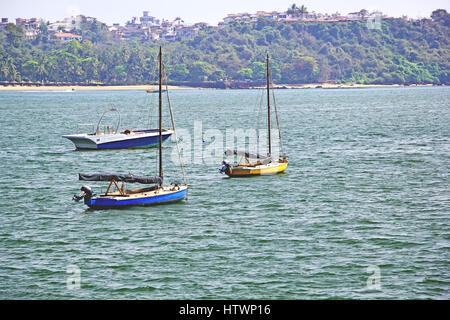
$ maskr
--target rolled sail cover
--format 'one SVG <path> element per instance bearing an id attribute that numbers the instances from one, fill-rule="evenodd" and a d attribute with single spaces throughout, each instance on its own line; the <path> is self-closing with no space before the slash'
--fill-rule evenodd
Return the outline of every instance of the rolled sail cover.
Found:
<path id="1" fill-rule="evenodd" d="M 85 174 L 79 173 L 79 180 L 88 181 L 109 181 L 113 180 L 120 182 L 134 183 L 149 184 L 154 184 L 161 185 L 163 180 L 159 177 L 138 176 L 131 174 Z"/>
<path id="2" fill-rule="evenodd" d="M 234 149 L 234 150 L 229 149 L 225 151 L 225 155 L 229 156 L 233 155 L 244 156 L 248 158 L 261 159 L 267 159 L 272 157 L 268 154 L 264 154 L 254 153 L 247 152 L 243 150 L 238 150 Z"/>

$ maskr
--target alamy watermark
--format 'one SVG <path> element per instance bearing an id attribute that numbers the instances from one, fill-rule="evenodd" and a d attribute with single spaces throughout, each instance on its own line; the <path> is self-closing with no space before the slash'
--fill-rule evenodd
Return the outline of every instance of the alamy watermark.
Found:
<path id="1" fill-rule="evenodd" d="M 76 265 L 68 265 L 67 268 L 66 273 L 69 274 L 66 281 L 66 285 L 68 290 L 80 289 L 81 287 L 81 272 L 80 268 Z"/>
<path id="2" fill-rule="evenodd" d="M 371 265 L 366 268 L 366 273 L 369 273 L 370 275 L 367 280 L 366 284 L 366 288 L 370 290 L 375 290 L 380 291 L 381 289 L 381 271 L 379 267 L 375 265 Z"/>
<path id="3" fill-rule="evenodd" d="M 177 129 L 177 134 L 181 158 L 184 164 L 220 164 L 224 157 L 225 150 L 242 150 L 253 153 L 257 153 L 261 155 L 268 156 L 268 129 L 262 129 L 258 130 L 251 128 L 228 128 L 224 131 L 214 128 L 203 130 L 203 126 L 202 121 L 194 121 L 194 125 L 193 132 L 185 128 Z M 271 131 L 271 149 L 270 156 L 274 159 L 280 158 L 280 143 L 278 131 L 275 129 Z M 173 146 L 171 154 L 171 159 L 174 163 L 178 163 L 178 157 L 177 148 Z M 172 135 L 172 141 L 176 141 L 174 135 Z"/>

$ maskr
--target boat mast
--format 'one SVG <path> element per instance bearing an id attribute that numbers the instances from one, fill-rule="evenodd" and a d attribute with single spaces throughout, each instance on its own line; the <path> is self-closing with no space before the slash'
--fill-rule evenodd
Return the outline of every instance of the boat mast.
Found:
<path id="1" fill-rule="evenodd" d="M 162 50 L 160 45 L 159 56 L 159 175 L 161 179 L 163 183 L 163 178 L 162 157 Z"/>
<path id="2" fill-rule="evenodd" d="M 269 66 L 269 54 L 267 54 L 266 68 L 267 70 L 267 99 L 268 119 L 268 149 L 270 155 L 271 153 L 271 125 L 270 106 L 270 85 Z"/>

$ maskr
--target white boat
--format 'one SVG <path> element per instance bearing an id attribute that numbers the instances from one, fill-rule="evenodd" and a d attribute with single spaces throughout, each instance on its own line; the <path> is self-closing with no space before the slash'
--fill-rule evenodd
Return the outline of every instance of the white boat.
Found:
<path id="1" fill-rule="evenodd" d="M 65 135 L 61 136 L 68 139 L 74 143 L 77 149 L 111 149 L 134 148 L 148 148 L 158 146 L 159 142 L 159 129 L 130 129 L 119 131 L 121 118 L 120 113 L 116 108 L 111 108 L 104 112 L 99 121 L 96 129 L 91 131 L 91 133 L 78 133 L 80 127 L 87 126 L 94 126 L 91 124 L 78 124 L 76 134 Z M 115 130 L 112 126 L 108 125 L 101 126 L 101 122 L 104 116 L 110 112 L 117 112 L 118 116 L 118 122 Z M 173 134 L 173 130 L 169 129 L 162 129 L 162 140 L 163 142 Z"/>

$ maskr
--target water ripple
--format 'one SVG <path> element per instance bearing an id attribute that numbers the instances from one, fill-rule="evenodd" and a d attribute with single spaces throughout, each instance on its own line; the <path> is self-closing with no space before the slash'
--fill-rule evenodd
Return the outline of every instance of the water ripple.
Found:
<path id="1" fill-rule="evenodd" d="M 121 108 L 125 127 L 136 127 L 136 121 L 147 123 L 148 110 L 141 109 L 145 92 L 75 92 L 70 95 L 59 93 L 0 93 L 0 106 L 5 116 L 0 119 L 0 144 L 1 170 L 7 179 L 2 179 L 2 200 L 0 204 L 1 239 L 0 298 L 13 299 L 401 299 L 450 299 L 449 250 L 450 182 L 450 89 L 443 88 L 418 88 L 339 90 L 282 90 L 276 91 L 285 144 L 290 161 L 286 174 L 249 179 L 227 179 L 217 173 L 220 161 L 215 165 L 185 164 L 190 188 L 188 202 L 167 206 L 105 211 L 86 210 L 81 203 L 72 203 L 71 197 L 80 190 L 77 172 L 116 171 L 151 174 L 157 170 L 155 150 L 127 150 L 96 152 L 74 152 L 72 144 L 59 136 L 75 131 L 77 122 L 96 121 L 111 100 Z M 171 93 L 178 127 L 191 129 L 195 120 L 202 120 L 203 128 L 238 128 L 255 126 L 254 105 L 260 93 L 251 90 L 201 91 L 191 90 Z M 80 268 L 81 289 L 72 290 L 67 288 L 70 264 Z M 367 287 L 367 280 L 374 273 L 366 270 L 371 265 L 380 270 L 381 291 Z M 179 179 L 179 170 L 168 161 L 166 170 L 169 181 Z M 164 147 L 165 159 L 169 159 L 173 142 Z M 12 134 L 20 123 L 22 135 Z"/>

